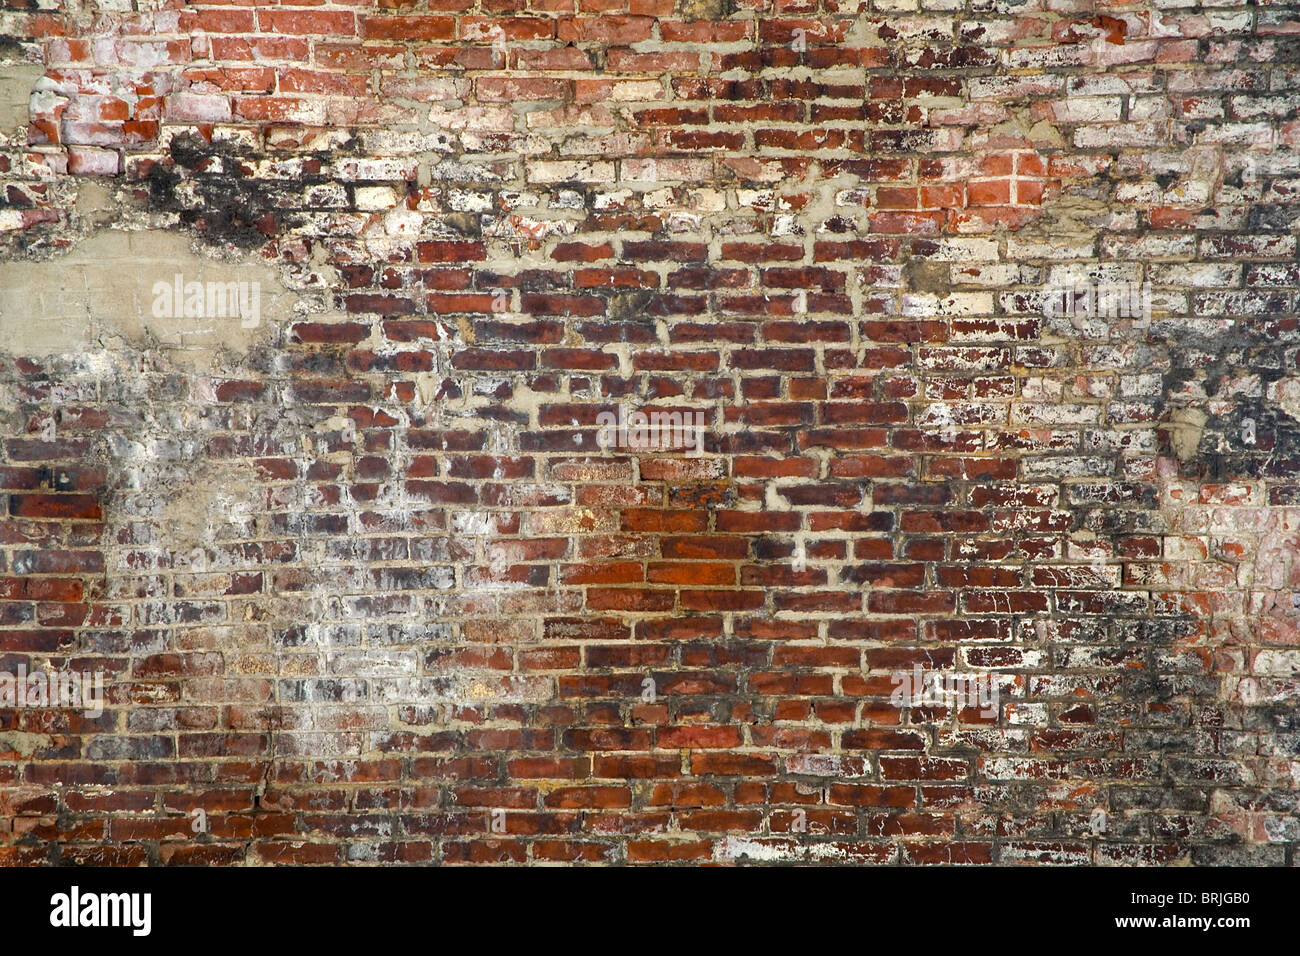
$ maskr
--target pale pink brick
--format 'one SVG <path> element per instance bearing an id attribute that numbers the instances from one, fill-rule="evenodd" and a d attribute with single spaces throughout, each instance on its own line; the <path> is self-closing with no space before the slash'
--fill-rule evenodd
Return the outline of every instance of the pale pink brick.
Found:
<path id="1" fill-rule="evenodd" d="M 230 122 L 232 118 L 232 108 L 229 98 L 221 95 L 186 92 L 176 92 L 166 98 L 165 119 L 170 122 L 188 122 L 209 123 Z"/>
<path id="2" fill-rule="evenodd" d="M 68 149 L 68 172 L 77 175 L 104 175 L 115 176 L 120 172 L 121 160 L 119 153 L 113 150 L 79 146 L 73 146 Z"/>

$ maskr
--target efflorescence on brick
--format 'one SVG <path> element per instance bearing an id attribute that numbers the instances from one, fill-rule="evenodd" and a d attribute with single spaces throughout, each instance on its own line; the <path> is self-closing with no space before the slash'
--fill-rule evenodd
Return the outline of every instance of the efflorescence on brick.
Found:
<path id="1" fill-rule="evenodd" d="M 28 107 L 0 145 L 0 673 L 103 674 L 103 712 L 42 702 L 0 709 L 0 861 L 23 864 L 652 862 L 1294 864 L 1300 621 L 1300 371 L 1297 367 L 1297 10 L 1284 6 L 1135 4 L 1075 14 L 1056 4 L 615 0 L 288 5 L 139 4 L 139 11 L 9 0 L 0 5 L 5 97 Z M 1150 315 L 1044 307 L 1081 287 L 1143 290 Z M 928 673 L 984 697 L 898 699 L 900 679 Z M 253 283 L 285 308 L 247 309 Z M 602 441 L 600 424 L 621 413 L 620 440 Z M 680 428 L 702 417 L 698 449 Z"/>

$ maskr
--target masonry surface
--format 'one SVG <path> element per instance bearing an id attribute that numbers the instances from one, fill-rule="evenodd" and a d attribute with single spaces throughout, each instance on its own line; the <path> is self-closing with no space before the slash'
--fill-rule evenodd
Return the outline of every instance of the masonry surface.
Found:
<path id="1" fill-rule="evenodd" d="M 403 0 L 281 4 L 0 0 L 0 672 L 104 675 L 103 713 L 39 702 L 0 708 L 0 862 L 15 864 L 735 863 L 1300 864 L 1300 341 L 1296 236 L 1300 212 L 1300 9 L 1274 3 L 933 0 Z M 703 449 L 602 439 L 598 415 L 641 410 L 704 415 Z M 1149 315 L 1048 308 L 1060 288 L 1115 286 L 1149 292 Z M 959 675 L 997 700 L 898 699 L 902 674 Z M 258 314 L 213 311 L 156 288 L 256 289 Z"/>

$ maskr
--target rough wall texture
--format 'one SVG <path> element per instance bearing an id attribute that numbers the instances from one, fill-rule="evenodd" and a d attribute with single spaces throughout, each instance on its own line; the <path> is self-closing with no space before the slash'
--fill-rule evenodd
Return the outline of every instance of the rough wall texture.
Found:
<path id="1" fill-rule="evenodd" d="M 105 673 L 104 713 L 35 706 L 0 710 L 0 860 L 16 863 L 732 862 L 1292 864 L 1300 838 L 1300 567 L 1300 385 L 1296 232 L 1300 212 L 1300 11 L 1279 4 L 1028 0 L 402 0 L 284 4 L 2 0 L 0 31 L 0 670 Z M 703 411 L 704 451 L 600 444 L 597 415 L 622 408 Z M 156 314 L 154 283 L 260 282 L 261 319 Z M 1067 283 L 1144 285 L 1151 315 L 1060 314 L 1043 304 Z M 903 672 L 987 676 L 997 708 L 890 699 Z"/>

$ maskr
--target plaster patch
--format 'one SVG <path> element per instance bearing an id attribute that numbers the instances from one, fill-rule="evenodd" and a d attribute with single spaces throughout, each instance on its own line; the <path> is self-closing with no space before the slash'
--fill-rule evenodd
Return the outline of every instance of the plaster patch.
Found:
<path id="1" fill-rule="evenodd" d="M 270 342 L 276 328 L 293 315 L 297 293 L 282 286 L 275 267 L 253 259 L 218 259 L 196 252 L 189 237 L 164 231 L 135 232 L 103 231 L 80 243 L 65 257 L 43 261 L 11 261 L 0 263 L 0 352 L 32 357 L 83 353 L 96 345 L 111 347 L 117 339 L 135 346 L 161 349 L 180 365 L 208 369 L 222 349 L 245 353 L 254 345 Z M 232 284 L 248 297 L 257 296 L 255 310 L 231 315 L 233 309 L 221 307 Z M 194 282 L 204 288 L 204 315 L 186 315 L 184 309 Z M 163 285 L 173 289 L 179 275 L 182 286 L 182 314 L 175 316 L 176 296 L 159 292 Z M 216 308 L 208 315 L 209 289 L 217 290 Z M 87 207 L 99 208 L 92 197 Z"/>

